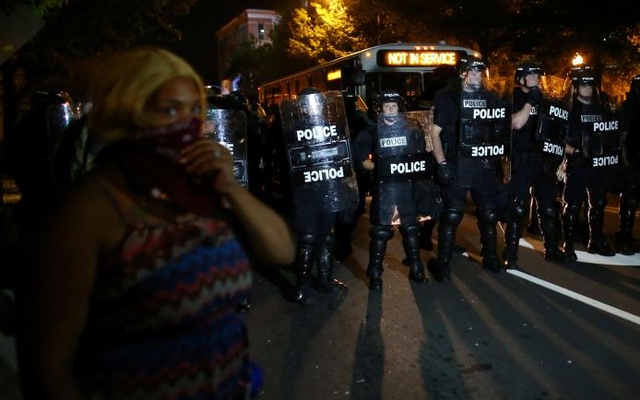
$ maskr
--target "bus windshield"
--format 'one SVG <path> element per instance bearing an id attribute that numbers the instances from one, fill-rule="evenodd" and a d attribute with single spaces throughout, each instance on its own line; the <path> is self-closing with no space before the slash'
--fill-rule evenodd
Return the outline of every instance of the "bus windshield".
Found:
<path id="1" fill-rule="evenodd" d="M 367 89 L 366 93 L 371 96 L 376 94 L 385 89 L 395 89 L 407 100 L 418 98 L 422 96 L 422 74 L 419 72 L 385 72 L 383 73 L 376 72 L 367 74 Z M 371 104 L 371 98 L 366 98 L 367 104 Z"/>

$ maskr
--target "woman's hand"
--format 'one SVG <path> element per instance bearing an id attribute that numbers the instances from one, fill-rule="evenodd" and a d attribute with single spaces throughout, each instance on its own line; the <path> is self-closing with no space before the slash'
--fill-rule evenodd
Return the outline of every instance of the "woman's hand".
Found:
<path id="1" fill-rule="evenodd" d="M 234 165 L 232 154 L 225 146 L 208 138 L 202 138 L 181 150 L 180 162 L 184 165 L 186 172 L 196 175 L 208 175 L 214 177 L 214 187 L 217 192 L 222 193 L 228 193 L 239 186 L 233 171 Z"/>

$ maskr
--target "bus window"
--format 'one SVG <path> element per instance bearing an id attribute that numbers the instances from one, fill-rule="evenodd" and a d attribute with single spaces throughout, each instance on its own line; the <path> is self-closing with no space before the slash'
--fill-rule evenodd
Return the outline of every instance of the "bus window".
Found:
<path id="1" fill-rule="evenodd" d="M 367 93 L 369 103 L 373 97 L 383 89 L 395 89 L 407 102 L 410 107 L 423 94 L 422 77 L 419 72 L 386 72 L 384 73 L 375 73 L 367 74 L 367 79 L 369 82 Z"/>

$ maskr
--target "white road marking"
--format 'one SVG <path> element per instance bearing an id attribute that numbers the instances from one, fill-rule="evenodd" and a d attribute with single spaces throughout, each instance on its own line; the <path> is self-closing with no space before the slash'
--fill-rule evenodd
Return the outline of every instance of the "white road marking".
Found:
<path id="1" fill-rule="evenodd" d="M 613 256 L 609 257 L 593 254 L 583 251 L 576 250 L 576 254 L 579 262 L 602 265 L 621 266 L 640 266 L 640 253 L 628 256 L 617 253 Z M 531 238 L 521 238 L 519 244 L 520 246 L 531 249 L 542 249 L 542 242 Z"/>
<path id="2" fill-rule="evenodd" d="M 625 311 L 585 296 L 562 287 L 525 273 L 523 271 L 512 269 L 506 271 L 511 274 L 539 285 L 551 290 L 579 301 L 583 303 L 594 307 L 624 319 L 635 324 L 640 325 L 640 317 Z M 605 257 L 608 259 L 612 257 Z"/>

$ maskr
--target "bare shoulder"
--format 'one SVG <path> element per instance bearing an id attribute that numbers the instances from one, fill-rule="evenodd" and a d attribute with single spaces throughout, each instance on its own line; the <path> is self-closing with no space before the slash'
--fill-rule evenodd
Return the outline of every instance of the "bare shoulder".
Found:
<path id="1" fill-rule="evenodd" d="M 53 213 L 51 222 L 53 230 L 73 231 L 73 236 L 83 235 L 78 240 L 92 240 L 97 247 L 110 247 L 118 242 L 124 233 L 124 225 L 121 217 L 109 196 L 116 190 L 103 175 L 97 174 L 79 182 L 70 189 L 61 200 Z"/>

